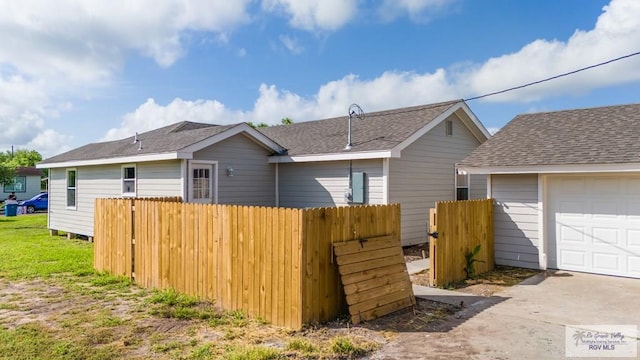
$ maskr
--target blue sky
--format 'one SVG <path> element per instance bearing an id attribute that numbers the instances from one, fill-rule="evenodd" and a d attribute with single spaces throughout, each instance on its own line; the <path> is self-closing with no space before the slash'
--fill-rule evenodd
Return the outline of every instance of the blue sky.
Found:
<path id="1" fill-rule="evenodd" d="M 640 51 L 640 0 L 565 0 L 561 1 L 513 0 L 277 0 L 109 1 L 91 0 L 27 1 L 0 0 L 0 119 L 0 148 L 8 149 L 13 146 L 38 150 L 46 157 L 92 142 L 120 138 L 183 120 L 224 124 L 245 121 L 277 123 L 285 116 L 297 122 L 346 115 L 349 104 L 356 103 L 368 112 L 470 97 L 526 83 Z M 640 102 L 640 55 L 593 70 L 498 96 L 467 102 L 486 127 L 495 131 L 520 113 Z"/>

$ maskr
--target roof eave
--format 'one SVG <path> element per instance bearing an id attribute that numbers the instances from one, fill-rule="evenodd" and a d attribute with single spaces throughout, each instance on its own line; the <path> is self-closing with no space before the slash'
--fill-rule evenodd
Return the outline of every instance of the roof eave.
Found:
<path id="1" fill-rule="evenodd" d="M 640 172 L 640 163 L 614 163 L 610 164 L 569 164 L 547 165 L 533 165 L 511 166 L 481 166 L 457 165 L 458 169 L 464 171 L 469 174 L 530 174 L 534 173 L 547 174 L 574 173 L 597 173 L 620 172 Z"/>
<path id="2" fill-rule="evenodd" d="M 40 169 L 53 168 L 62 168 L 86 166 L 108 165 L 112 164 L 131 163 L 168 160 L 188 159 L 192 159 L 192 153 L 182 152 L 168 152 L 166 153 L 158 153 L 144 154 L 129 156 L 96 159 L 84 160 L 72 160 L 60 162 L 42 163 L 37 164 L 36 167 Z"/>
<path id="3" fill-rule="evenodd" d="M 349 152 L 340 153 L 322 154 L 289 155 L 273 155 L 268 158 L 268 163 L 283 163 L 306 162 L 334 161 L 349 160 L 356 160 L 375 159 L 396 157 L 391 150 L 380 150 L 378 151 L 371 151 Z"/>

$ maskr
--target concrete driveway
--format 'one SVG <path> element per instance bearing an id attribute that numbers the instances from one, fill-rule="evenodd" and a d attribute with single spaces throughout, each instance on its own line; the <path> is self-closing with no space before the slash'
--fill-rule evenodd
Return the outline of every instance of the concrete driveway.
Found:
<path id="1" fill-rule="evenodd" d="M 371 357 L 371 359 L 565 359 L 565 325 L 577 325 L 622 324 L 640 325 L 640 280 L 562 271 L 538 275 L 521 284 L 465 307 L 462 311 L 440 325 L 432 332 L 400 333 L 397 338 Z"/>

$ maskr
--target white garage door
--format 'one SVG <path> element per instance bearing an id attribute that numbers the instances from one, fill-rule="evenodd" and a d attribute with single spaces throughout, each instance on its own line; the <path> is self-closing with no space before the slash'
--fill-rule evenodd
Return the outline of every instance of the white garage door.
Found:
<path id="1" fill-rule="evenodd" d="M 587 176 L 562 176 L 549 178 L 548 217 L 547 227 L 549 237 L 547 254 L 549 267 L 552 268 L 640 278 L 640 176 L 624 175 L 599 176 L 589 175 Z"/>

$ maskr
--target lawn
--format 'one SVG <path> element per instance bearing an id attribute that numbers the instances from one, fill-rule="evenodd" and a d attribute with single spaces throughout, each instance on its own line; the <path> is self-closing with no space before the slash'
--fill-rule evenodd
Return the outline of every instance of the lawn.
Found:
<path id="1" fill-rule="evenodd" d="M 219 310 L 214 304 L 168 290 L 158 291 L 138 288 L 127 279 L 96 273 L 92 267 L 92 244 L 82 240 L 70 240 L 62 236 L 51 237 L 46 227 L 46 214 L 11 217 L 0 216 L 0 329 L 0 359 L 118 359 L 123 358 L 144 359 L 148 358 L 169 359 L 259 359 L 356 358 L 370 353 L 394 336 L 388 332 L 380 332 L 364 327 L 350 327 L 339 321 L 323 326 L 311 327 L 298 331 L 272 326 L 259 319 L 249 319 L 243 312 Z"/>

